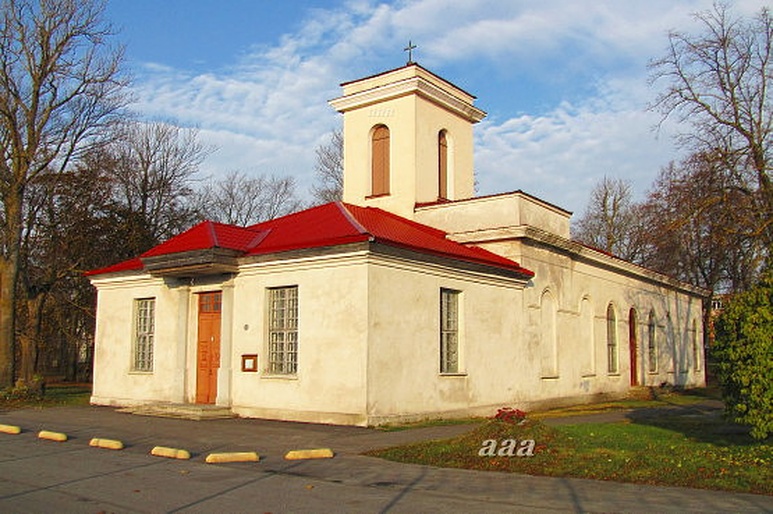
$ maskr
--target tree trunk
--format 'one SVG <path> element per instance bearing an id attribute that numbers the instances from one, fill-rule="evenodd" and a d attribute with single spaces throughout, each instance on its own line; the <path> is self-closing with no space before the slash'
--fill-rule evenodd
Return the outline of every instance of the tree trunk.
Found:
<path id="1" fill-rule="evenodd" d="M 26 325 L 19 339 L 20 349 L 19 378 L 26 384 L 32 384 L 35 380 L 35 375 L 38 370 L 38 344 L 41 338 L 40 333 L 42 310 L 44 303 L 45 294 L 36 294 L 35 296 L 27 298 L 26 305 L 27 309 L 26 318 Z"/>
<path id="2" fill-rule="evenodd" d="M 3 229 L 5 242 L 4 254 L 0 258 L 0 388 L 13 387 L 15 376 L 15 323 L 16 287 L 18 276 L 21 239 L 22 213 L 21 207 L 24 194 L 24 188 L 11 186 L 5 192 L 3 198 L 5 219 Z"/>
<path id="3" fill-rule="evenodd" d="M 0 258 L 0 389 L 13 386 L 15 375 L 15 349 L 14 338 L 15 332 L 14 321 L 15 287 L 17 272 L 17 266 L 5 258 Z"/>

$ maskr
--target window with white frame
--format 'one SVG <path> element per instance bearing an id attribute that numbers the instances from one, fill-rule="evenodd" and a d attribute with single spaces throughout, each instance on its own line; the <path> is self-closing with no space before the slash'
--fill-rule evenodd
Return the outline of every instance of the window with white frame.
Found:
<path id="1" fill-rule="evenodd" d="M 607 345 L 608 367 L 608 373 L 613 374 L 618 373 L 618 347 L 617 324 L 615 309 L 613 305 L 609 303 L 607 310 Z"/>
<path id="2" fill-rule="evenodd" d="M 441 289 L 440 302 L 440 373 L 457 373 L 460 371 L 459 364 L 459 305 L 460 291 L 448 289 Z"/>
<path id="3" fill-rule="evenodd" d="M 298 353 L 298 286 L 289 286 L 289 287 L 268 288 L 268 374 L 290 375 L 297 373 Z"/>
<path id="4" fill-rule="evenodd" d="M 132 371 L 147 372 L 153 372 L 154 339 L 155 327 L 155 298 L 135 299 L 134 312 L 134 343 L 132 365 Z"/>

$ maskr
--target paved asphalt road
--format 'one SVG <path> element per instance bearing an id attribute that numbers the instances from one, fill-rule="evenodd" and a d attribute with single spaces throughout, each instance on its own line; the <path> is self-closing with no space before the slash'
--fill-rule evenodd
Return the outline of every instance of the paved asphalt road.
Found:
<path id="1" fill-rule="evenodd" d="M 67 407 L 0 412 L 0 423 L 21 426 L 24 432 L 17 435 L 0 434 L 0 513 L 153 513 L 160 512 L 247 513 L 377 513 L 622 512 L 766 512 L 773 513 L 773 497 L 688 489 L 445 469 L 393 463 L 359 455 L 363 450 L 400 444 L 409 441 L 452 436 L 468 428 L 463 426 L 434 427 L 393 432 L 381 432 L 362 428 L 238 419 L 199 422 L 129 415 L 106 408 Z M 259 463 L 205 464 L 204 459 L 210 452 L 255 451 L 262 455 Z M 337 453 L 332 460 L 284 461 L 283 454 L 290 449 L 329 447 Z M 148 455 L 156 444 L 190 450 L 191 460 L 175 460 Z M 121 451 L 92 448 L 88 444 L 92 436 L 122 440 L 128 447 Z M 61 431 L 70 437 L 65 443 L 37 439 L 39 430 Z"/>

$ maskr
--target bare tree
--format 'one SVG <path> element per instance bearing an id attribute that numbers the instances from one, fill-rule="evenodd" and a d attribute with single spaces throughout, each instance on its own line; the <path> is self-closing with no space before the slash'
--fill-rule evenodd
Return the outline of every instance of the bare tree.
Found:
<path id="1" fill-rule="evenodd" d="M 582 217 L 574 224 L 572 232 L 574 238 L 586 244 L 630 261 L 637 261 L 641 256 L 642 248 L 639 236 L 640 232 L 638 206 L 633 202 L 631 185 L 628 181 L 617 178 L 604 177 L 592 190 L 590 200 Z"/>
<path id="2" fill-rule="evenodd" d="M 316 155 L 315 172 L 316 180 L 311 189 L 312 195 L 318 203 L 324 203 L 341 200 L 343 195 L 343 131 L 339 129 L 332 132 L 328 143 L 320 146 L 315 151 Z"/>
<path id="3" fill-rule="evenodd" d="M 89 165 L 101 167 L 113 183 L 113 196 L 118 208 L 124 210 L 123 215 L 132 232 L 130 236 L 135 251 L 139 253 L 186 228 L 194 221 L 195 212 L 191 203 L 194 193 L 194 187 L 200 164 L 214 150 L 198 141 L 198 130 L 179 127 L 171 123 L 157 122 L 149 123 L 131 122 L 121 126 L 110 142 L 89 156 Z"/>
<path id="4" fill-rule="evenodd" d="M 773 22 L 768 9 L 764 8 L 751 20 L 734 17 L 725 4 L 715 4 L 712 10 L 694 15 L 704 29 L 697 35 L 670 33 L 666 56 L 651 63 L 653 82 L 665 82 L 665 86 L 653 107 L 667 117 L 672 116 L 691 127 L 678 140 L 695 154 L 710 155 L 713 161 L 721 164 L 729 179 L 727 186 L 749 198 L 748 205 L 751 209 L 740 227 L 750 235 L 762 237 L 768 247 L 773 246 L 773 185 L 771 181 L 771 142 L 773 134 L 773 105 L 770 92 L 773 79 Z"/>
<path id="5" fill-rule="evenodd" d="M 249 177 L 242 173 L 237 171 L 229 173 L 224 179 L 210 182 L 203 187 L 199 194 L 197 209 L 201 217 L 224 223 L 246 226 L 294 212 L 302 208 L 302 202 L 297 198 L 294 179 L 290 177 L 263 176 Z"/>
<path id="6" fill-rule="evenodd" d="M 43 173 L 56 173 L 64 169 L 76 154 L 89 149 L 89 144 L 114 118 L 125 105 L 120 69 L 122 50 L 109 45 L 111 28 L 102 21 L 103 4 L 95 0 L 3 0 L 0 15 L 0 151 L 0 195 L 3 205 L 0 227 L 0 387 L 13 385 L 15 316 L 24 214 L 29 184 Z"/>

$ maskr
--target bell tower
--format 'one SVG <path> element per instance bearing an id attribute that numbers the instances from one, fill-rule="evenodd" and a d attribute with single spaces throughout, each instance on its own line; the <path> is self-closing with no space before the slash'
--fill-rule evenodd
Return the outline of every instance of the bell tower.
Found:
<path id="1" fill-rule="evenodd" d="M 426 204 L 471 198 L 474 193 L 472 125 L 484 119 L 486 113 L 473 106 L 475 97 L 413 62 L 409 62 L 406 66 L 373 76 L 342 84 L 343 95 L 329 102 L 333 107 L 344 115 L 344 201 L 361 206 L 375 206 L 413 220 L 416 205 Z"/>

